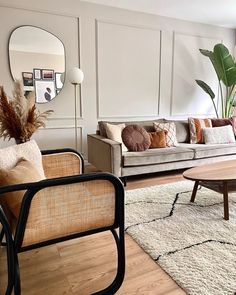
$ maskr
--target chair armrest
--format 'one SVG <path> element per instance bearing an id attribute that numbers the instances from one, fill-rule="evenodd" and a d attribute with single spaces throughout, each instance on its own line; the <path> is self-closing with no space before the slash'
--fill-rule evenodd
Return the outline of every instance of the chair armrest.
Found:
<path id="1" fill-rule="evenodd" d="M 100 231 L 119 227 L 123 229 L 124 225 L 124 190 L 123 185 L 119 179 L 110 173 L 90 173 L 78 175 L 44 180 L 32 183 L 26 183 L 2 187 L 0 189 L 0 195 L 13 191 L 26 190 L 21 205 L 20 213 L 16 230 L 15 239 L 16 246 L 19 251 L 23 244 L 23 248 L 33 248 L 36 246 L 44 246 L 59 241 L 68 240 L 66 239 L 85 235 L 93 230 Z"/>
<path id="2" fill-rule="evenodd" d="M 88 150 L 88 162 L 95 166 L 95 167 L 101 171 L 108 172 L 112 173 L 118 177 L 121 177 L 122 157 L 122 148 L 121 143 L 114 141 L 96 134 L 88 134 L 87 136 Z"/>
<path id="3" fill-rule="evenodd" d="M 76 175 L 80 174 L 84 172 L 84 160 L 82 155 L 78 152 L 72 149 L 66 148 L 67 149 L 45 150 L 41 151 L 42 155 L 42 159 L 44 171 L 47 178 L 52 178 L 72 175 Z"/>

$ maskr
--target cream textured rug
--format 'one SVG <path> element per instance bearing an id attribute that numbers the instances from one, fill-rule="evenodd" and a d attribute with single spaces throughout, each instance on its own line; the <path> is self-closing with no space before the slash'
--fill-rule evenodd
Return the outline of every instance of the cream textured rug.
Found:
<path id="1" fill-rule="evenodd" d="M 188 181 L 182 181 L 174 183 L 132 190 L 126 192 L 126 230 L 147 253 L 189 294 L 194 295 L 223 295 L 236 294 L 236 193 L 230 193 L 229 198 L 230 221 L 223 220 L 223 197 L 219 194 L 202 187 L 197 193 L 195 203 L 189 203 L 194 182 Z"/>

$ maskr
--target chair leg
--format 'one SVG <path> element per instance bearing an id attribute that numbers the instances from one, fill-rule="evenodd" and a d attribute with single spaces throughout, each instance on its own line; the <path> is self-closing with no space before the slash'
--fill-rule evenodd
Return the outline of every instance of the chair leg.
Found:
<path id="1" fill-rule="evenodd" d="M 125 270 L 125 249 L 124 236 L 124 232 L 125 231 L 120 228 L 119 229 L 119 238 L 115 229 L 112 229 L 111 231 L 115 240 L 117 248 L 117 253 L 118 259 L 117 272 L 116 276 L 112 283 L 106 288 L 102 290 L 92 294 L 93 295 L 111 295 L 115 294 L 122 284 L 123 280 L 124 280 Z"/>
<path id="2" fill-rule="evenodd" d="M 125 188 L 127 184 L 127 177 L 122 177 L 120 178 L 124 186 Z"/>
<path id="3" fill-rule="evenodd" d="M 14 290 L 14 295 L 20 295 L 21 293 L 21 289 L 20 276 L 19 265 L 17 253 L 15 253 L 15 275 Z"/>
<path id="4" fill-rule="evenodd" d="M 5 234 L 6 242 L 7 259 L 8 273 L 8 284 L 6 290 L 5 295 L 9 295 L 12 294 L 13 286 L 14 288 L 15 274 L 15 263 L 14 246 L 14 242 L 13 240 L 11 231 L 10 226 L 4 213 L 2 209 L 0 207 L 0 222 L 2 226 L 1 236 L 2 238 Z"/>
<path id="5" fill-rule="evenodd" d="M 6 245 L 2 242 L 2 241 L 4 237 L 4 230 L 3 227 L 0 233 L 0 246 Z"/>

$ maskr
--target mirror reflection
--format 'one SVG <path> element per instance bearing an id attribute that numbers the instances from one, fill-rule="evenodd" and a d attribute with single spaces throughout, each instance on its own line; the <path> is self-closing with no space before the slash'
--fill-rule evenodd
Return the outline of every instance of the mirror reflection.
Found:
<path id="1" fill-rule="evenodd" d="M 65 52 L 63 43 L 54 35 L 40 28 L 31 26 L 22 26 L 15 29 L 10 36 L 9 45 L 9 58 L 11 73 L 14 80 L 18 79 L 23 81 L 23 85 L 25 92 L 34 91 L 36 103 L 44 103 L 49 102 L 60 92 L 63 87 L 64 82 L 65 62 Z"/>

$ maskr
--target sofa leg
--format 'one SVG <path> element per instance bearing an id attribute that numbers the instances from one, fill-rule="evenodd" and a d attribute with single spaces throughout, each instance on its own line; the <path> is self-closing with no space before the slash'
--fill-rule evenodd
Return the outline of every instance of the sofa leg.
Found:
<path id="1" fill-rule="evenodd" d="M 127 177 L 122 177 L 120 178 L 123 183 L 123 184 L 126 188 L 127 181 Z"/>

